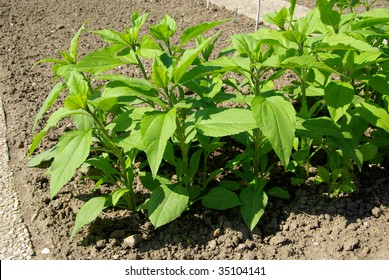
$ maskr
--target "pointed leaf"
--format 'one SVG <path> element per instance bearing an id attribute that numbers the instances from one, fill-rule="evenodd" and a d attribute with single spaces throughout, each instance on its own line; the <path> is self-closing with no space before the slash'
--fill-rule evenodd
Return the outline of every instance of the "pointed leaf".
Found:
<path id="1" fill-rule="evenodd" d="M 72 231 L 71 238 L 72 239 L 79 230 L 85 225 L 92 223 L 99 215 L 104 209 L 105 208 L 106 198 L 104 197 L 94 197 L 85 203 L 81 208 L 78 213 L 75 221 L 75 225 Z"/>
<path id="2" fill-rule="evenodd" d="M 371 124 L 383 129 L 387 132 L 389 133 L 389 115 L 387 111 L 378 105 L 374 103 L 367 102 L 363 102 L 359 104 L 358 103 L 357 111 L 363 118 Z"/>
<path id="3" fill-rule="evenodd" d="M 55 147 L 53 147 L 37 155 L 31 159 L 30 159 L 28 163 L 28 167 L 38 167 L 44 162 L 49 161 L 53 159 L 55 155 Z"/>
<path id="4" fill-rule="evenodd" d="M 88 130 L 86 131 L 70 131 L 64 134 L 60 139 L 59 143 L 57 144 L 55 157 L 49 171 L 50 177 L 50 197 L 53 198 L 60 190 L 73 176 L 77 168 L 86 160 L 89 155 L 90 149 L 92 142 L 92 130 Z"/>
<path id="5" fill-rule="evenodd" d="M 223 187 L 215 187 L 203 197 L 202 202 L 203 205 L 208 208 L 213 209 L 220 210 L 224 210 L 229 208 L 233 208 L 242 204 L 239 198 L 235 193 L 228 189 Z"/>
<path id="6" fill-rule="evenodd" d="M 62 83 L 57 83 L 52 89 L 46 98 L 40 109 L 37 114 L 34 120 L 33 128 L 32 130 L 33 134 L 35 134 L 35 130 L 37 125 L 39 121 L 42 117 L 44 115 L 57 99 L 59 95 L 66 86 Z"/>
<path id="7" fill-rule="evenodd" d="M 198 25 L 189 27 L 185 29 L 182 33 L 181 38 L 181 46 L 188 42 L 192 39 L 197 37 L 198 35 L 202 34 L 215 27 L 225 22 L 230 21 L 228 20 L 222 20 L 220 21 L 212 22 L 208 22 L 202 23 Z"/>
<path id="8" fill-rule="evenodd" d="M 61 120 L 66 117 L 73 115 L 79 114 L 83 114 L 85 113 L 81 110 L 71 110 L 67 108 L 60 108 L 52 114 L 48 120 L 46 125 L 42 130 L 42 131 L 37 134 L 34 138 L 31 144 L 29 151 L 29 155 L 31 155 L 35 150 L 39 144 L 50 128 L 54 127 Z"/>
<path id="9" fill-rule="evenodd" d="M 246 187 L 241 191 L 240 195 L 240 199 L 242 204 L 240 208 L 240 211 L 243 218 L 250 230 L 253 230 L 264 213 L 268 200 L 266 193 L 262 191 L 259 193 L 255 188 L 251 187 Z"/>
<path id="10" fill-rule="evenodd" d="M 253 116 L 252 112 L 246 109 L 236 108 L 232 108 L 230 109 L 219 110 L 215 112 L 217 113 L 206 115 L 202 120 L 198 122 L 196 127 L 203 132 L 204 135 L 214 137 L 220 137 L 232 135 L 247 131 L 253 130 L 257 125 Z"/>
<path id="11" fill-rule="evenodd" d="M 252 108 L 255 119 L 261 131 L 268 139 L 274 150 L 285 166 L 288 165 L 293 145 L 293 141 L 295 134 L 296 119 L 295 114 L 296 114 L 294 108 L 291 103 L 286 100 L 281 96 L 276 95 L 265 97 L 261 96 L 255 97 L 252 103 Z"/>
<path id="12" fill-rule="evenodd" d="M 272 196 L 277 198 L 286 199 L 290 199 L 291 197 L 291 196 L 288 191 L 280 187 L 272 187 L 272 188 L 266 191 L 266 193 L 268 196 Z"/>
<path id="13" fill-rule="evenodd" d="M 151 170 L 154 177 L 156 176 L 166 148 L 167 142 L 173 135 L 176 129 L 176 109 L 174 108 L 167 112 L 162 113 L 157 111 L 147 114 L 142 118 L 141 125 L 141 131 L 144 147 Z"/>
<path id="14" fill-rule="evenodd" d="M 347 83 L 341 82 L 339 81 L 335 81 L 328 84 L 325 89 L 325 99 L 331 118 L 336 122 L 342 117 L 347 110 L 351 104 L 354 98 L 354 90 L 352 86 Z"/>
<path id="15" fill-rule="evenodd" d="M 198 56 L 205 47 L 213 40 L 214 36 L 213 36 L 203 41 L 197 48 L 193 49 L 189 49 L 184 52 L 178 63 L 175 67 L 173 73 L 174 81 L 175 83 L 179 83 L 179 82 L 182 77 L 192 64 L 193 62 Z"/>
<path id="16" fill-rule="evenodd" d="M 86 72 L 90 73 L 95 74 L 110 70 L 115 68 L 118 66 L 126 64 L 115 54 L 124 47 L 121 45 L 114 45 L 108 47 L 99 49 L 84 56 L 76 65 L 76 69 L 81 72 Z"/>
<path id="17" fill-rule="evenodd" d="M 150 220 L 155 228 L 162 226 L 172 221 L 180 216 L 184 212 L 187 207 L 189 200 L 189 193 L 187 189 L 179 185 L 174 185 L 170 186 L 162 185 L 155 188 L 152 194 L 148 203 L 148 215 Z"/>

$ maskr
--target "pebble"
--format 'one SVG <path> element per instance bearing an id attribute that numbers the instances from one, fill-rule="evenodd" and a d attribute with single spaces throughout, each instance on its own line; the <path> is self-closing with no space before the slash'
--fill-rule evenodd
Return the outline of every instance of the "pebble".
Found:
<path id="1" fill-rule="evenodd" d="M 220 237 L 223 233 L 222 229 L 220 228 L 216 228 L 218 229 L 215 229 L 213 233 L 213 237 L 218 238 L 216 237 Z"/>
<path id="2" fill-rule="evenodd" d="M 358 246 L 360 242 L 360 240 L 356 238 L 352 238 L 348 240 L 344 243 L 343 247 L 345 251 L 353 251 L 357 246 L 358 248 Z"/>
<path id="3" fill-rule="evenodd" d="M 371 211 L 372 215 L 376 218 L 379 218 L 382 212 L 380 208 L 378 207 L 374 207 Z"/>
<path id="4" fill-rule="evenodd" d="M 216 249 L 217 245 L 217 244 L 216 240 L 210 240 L 208 243 L 209 250 L 210 249 L 212 250 Z"/>
<path id="5" fill-rule="evenodd" d="M 277 235 L 275 236 L 270 239 L 269 244 L 274 246 L 277 245 L 283 244 L 287 242 L 288 240 L 287 238 L 281 235 Z"/>
<path id="6" fill-rule="evenodd" d="M 134 249 L 138 247 L 142 241 L 142 235 L 140 234 L 133 234 L 135 235 L 131 235 L 124 239 L 123 242 L 131 248 Z"/>
<path id="7" fill-rule="evenodd" d="M 50 250 L 48 248 L 44 248 L 41 252 L 41 254 L 42 254 L 46 255 L 50 253 Z"/>
<path id="8" fill-rule="evenodd" d="M 240 244 L 236 247 L 236 251 L 242 253 L 247 249 L 247 248 L 246 244 Z"/>

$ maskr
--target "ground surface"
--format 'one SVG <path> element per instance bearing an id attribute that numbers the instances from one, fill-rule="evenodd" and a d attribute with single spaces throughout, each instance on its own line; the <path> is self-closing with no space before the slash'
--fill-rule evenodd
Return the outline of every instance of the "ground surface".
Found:
<path id="1" fill-rule="evenodd" d="M 154 230 L 142 215 L 128 213 L 124 211 L 104 213 L 94 225 L 81 231 L 73 241 L 68 241 L 75 216 L 84 198 L 92 193 L 92 187 L 77 177 L 51 203 L 49 198 L 48 179 L 41 170 L 27 169 L 27 150 L 31 140 L 31 128 L 33 119 L 53 83 L 49 65 L 39 66 L 31 70 L 32 63 L 46 57 L 57 57 L 57 51 L 65 49 L 79 26 L 89 17 L 89 29 L 115 28 L 120 30 L 129 23 L 129 16 L 136 10 L 150 13 L 148 25 L 159 21 L 164 13 L 169 13 L 182 28 L 191 24 L 232 17 L 233 12 L 214 6 L 207 10 L 205 1 L 192 1 L 176 0 L 168 1 L 114 0 L 110 1 L 90 0 L 80 1 L 28 0 L 10 1 L 0 0 L 0 59 L 2 84 L 0 88 L 8 131 L 6 139 L 9 149 L 9 164 L 14 177 L 13 183 L 19 197 L 21 213 L 30 235 L 34 259 L 389 259 L 389 188 L 388 163 L 383 168 L 371 167 L 356 175 L 360 188 L 357 193 L 327 202 L 314 185 L 291 190 L 293 198 L 287 202 L 272 200 L 257 228 L 250 234 L 236 210 L 222 212 L 210 211 L 198 206 L 167 226 Z M 240 15 L 237 21 L 223 25 L 225 39 L 233 34 L 253 31 L 255 22 Z M 83 35 L 80 48 L 81 54 L 102 45 L 94 36 Z M 59 134 L 50 134 L 46 145 L 50 146 Z M 134 245 L 127 237 L 133 236 L 141 242 Z M 312 1 L 305 0 L 298 2 L 311 5 Z M 2 193 L 3 198 L 9 194 Z"/>

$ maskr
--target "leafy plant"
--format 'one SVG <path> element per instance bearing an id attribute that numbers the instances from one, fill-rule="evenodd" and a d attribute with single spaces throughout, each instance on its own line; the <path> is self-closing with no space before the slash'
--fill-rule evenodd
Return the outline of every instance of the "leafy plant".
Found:
<path id="1" fill-rule="evenodd" d="M 333 194 L 354 192 L 353 177 L 355 170 L 362 170 L 365 161 L 378 165 L 388 154 L 389 123 L 388 86 L 388 51 L 389 9 L 378 9 L 356 14 L 353 8 L 361 2 L 320 0 L 306 16 L 298 19 L 294 17 L 296 1 L 291 1 L 291 5 L 265 17 L 269 22 L 278 26 L 278 30 L 263 28 L 253 33 L 232 35 L 230 47 L 215 54 L 216 44 L 222 32 L 210 34 L 211 30 L 226 21 L 208 22 L 189 27 L 177 34 L 178 27 L 174 19 L 166 14 L 158 24 L 150 26 L 148 34 L 140 30 L 146 25 L 148 14 L 132 14 L 131 26 L 121 32 L 114 30 L 89 31 L 106 42 L 107 46 L 93 51 L 80 59 L 77 55 L 78 40 L 85 27 L 81 27 L 71 41 L 69 50 L 60 53 L 61 59 L 45 59 L 40 61 L 54 63 L 53 70 L 56 83 L 44 102 L 34 121 L 32 142 L 29 154 L 33 154 L 46 134 L 64 119 L 71 119 L 71 124 L 59 139 L 56 145 L 31 159 L 29 165 L 33 167 L 49 162 L 50 197 L 54 198 L 79 169 L 95 182 L 95 188 L 105 188 L 106 195 L 92 198 L 84 204 L 77 215 L 72 237 L 85 225 L 90 223 L 107 207 L 119 207 L 146 212 L 154 227 L 163 226 L 178 217 L 193 204 L 200 201 L 204 207 L 220 210 L 239 207 L 243 219 L 251 230 L 257 225 L 265 210 L 270 196 L 289 200 L 290 195 L 286 188 L 268 184 L 272 169 L 280 168 L 293 173 L 290 185 L 302 185 L 310 175 L 316 175 L 315 183 L 326 183 Z M 231 150 L 231 142 L 240 146 L 219 165 L 210 165 L 210 159 L 222 149 Z M 150 198 L 140 202 L 132 186 L 135 176 L 139 177 L 143 185 L 150 193 Z M 35 132 L 42 119 L 56 102 L 59 108 L 50 115 L 40 133 Z M 276 85 L 286 74 L 296 78 L 283 88 Z M 316 164 L 318 173 L 310 174 L 312 164 Z"/>

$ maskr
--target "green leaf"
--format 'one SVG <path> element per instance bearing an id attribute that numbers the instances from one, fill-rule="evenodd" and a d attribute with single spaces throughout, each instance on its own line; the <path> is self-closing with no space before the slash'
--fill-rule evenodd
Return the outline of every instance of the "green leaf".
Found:
<path id="1" fill-rule="evenodd" d="M 152 74 L 151 76 L 153 81 L 156 86 L 165 89 L 167 89 L 169 86 L 171 78 L 169 71 L 158 56 L 155 56 L 154 59 L 152 69 Z"/>
<path id="2" fill-rule="evenodd" d="M 226 20 L 222 20 L 214 22 L 208 22 L 202 23 L 198 25 L 189 27 L 184 30 L 181 35 L 181 46 L 188 42 L 199 35 L 204 33 L 213 28 L 225 22 L 229 21 L 228 19 Z"/>
<path id="3" fill-rule="evenodd" d="M 344 154 L 352 158 L 359 168 L 361 168 L 363 162 L 362 155 L 359 151 L 357 146 L 358 140 L 354 138 L 352 134 L 345 128 L 341 128 L 329 118 L 325 117 L 317 117 L 319 118 L 305 119 L 298 119 L 296 129 L 296 136 L 301 137 L 315 138 L 321 140 L 325 136 L 327 136 L 329 141 L 333 142 L 334 145 L 342 150 Z"/>
<path id="4" fill-rule="evenodd" d="M 76 62 L 77 56 L 77 50 L 79 38 L 81 34 L 81 32 L 85 29 L 84 25 L 88 22 L 86 21 L 78 30 L 72 39 L 70 44 L 69 53 L 72 58 L 74 63 Z"/>
<path id="5" fill-rule="evenodd" d="M 317 0 L 317 6 L 320 12 L 321 21 L 325 24 L 328 25 L 332 26 L 334 29 L 336 33 L 339 28 L 339 25 L 341 20 L 341 16 L 338 12 L 333 10 L 333 5 L 330 1 L 326 0 Z"/>
<path id="6" fill-rule="evenodd" d="M 121 198 L 127 193 L 130 191 L 128 188 L 121 188 L 119 189 L 118 189 L 112 193 L 112 205 L 115 206 L 116 206 L 120 199 Z"/>
<path id="7" fill-rule="evenodd" d="M 239 198 L 235 193 L 228 189 L 223 187 L 213 187 L 202 199 L 202 204 L 206 207 L 211 209 L 222 210 L 235 207 L 241 205 L 241 202 Z"/>
<path id="8" fill-rule="evenodd" d="M 182 56 L 175 67 L 174 68 L 173 73 L 174 81 L 175 83 L 179 83 L 181 79 L 187 70 L 189 69 L 193 62 L 198 56 L 205 47 L 213 40 L 214 36 L 212 36 L 206 40 L 201 43 L 197 48 L 185 50 Z"/>
<path id="9" fill-rule="evenodd" d="M 190 174 L 191 177 L 194 178 L 198 170 L 201 157 L 203 153 L 203 151 L 204 150 L 200 149 L 194 152 L 190 158 L 189 164 Z"/>
<path id="10" fill-rule="evenodd" d="M 137 54 L 138 54 L 142 57 L 149 58 L 153 58 L 156 56 L 160 56 L 165 53 L 164 52 L 161 48 L 152 38 L 147 35 L 145 35 L 142 39 L 141 45 L 139 49 L 137 50 Z"/>
<path id="11" fill-rule="evenodd" d="M 383 129 L 387 132 L 389 133 L 389 115 L 387 111 L 378 105 L 374 103 L 367 102 L 363 102 L 357 105 L 357 112 L 367 121 L 371 124 Z"/>
<path id="12" fill-rule="evenodd" d="M 380 51 L 369 44 L 356 38 L 343 33 L 341 34 L 331 34 L 324 37 L 319 45 L 320 46 L 315 48 L 320 49 L 330 49 L 347 50 L 351 49 L 358 50 L 362 52 L 367 52 L 376 53 Z"/>
<path id="13" fill-rule="evenodd" d="M 252 112 L 246 109 L 238 108 L 230 108 L 216 111 L 216 113 L 207 115 L 200 121 L 198 122 L 196 127 L 203 132 L 204 135 L 214 137 L 220 137 L 232 135 L 247 131 L 253 130 L 257 125 L 253 116 Z"/>
<path id="14" fill-rule="evenodd" d="M 115 54 L 124 47 L 121 45 L 114 45 L 108 47 L 99 49 L 88 54 L 81 59 L 76 65 L 76 69 L 81 72 L 85 72 L 95 74 L 110 70 L 115 68 L 118 66 L 126 64 Z"/>
<path id="15" fill-rule="evenodd" d="M 57 147 L 53 147 L 37 155 L 28 161 L 28 167 L 38 167 L 43 163 L 52 160 L 54 157 L 56 152 L 55 149 Z"/>
<path id="16" fill-rule="evenodd" d="M 288 18 L 289 14 L 287 9 L 285 8 L 287 7 L 284 7 L 278 11 L 264 15 L 263 18 L 268 22 L 277 26 L 282 30 L 285 30 L 285 24 Z"/>
<path id="17" fill-rule="evenodd" d="M 363 156 L 363 160 L 365 161 L 369 161 L 373 159 L 377 155 L 378 151 L 378 147 L 376 145 L 369 143 L 364 143 L 360 148 L 360 152 L 361 152 Z"/>
<path id="18" fill-rule="evenodd" d="M 123 34 L 117 31 L 113 30 L 99 30 L 95 31 L 91 31 L 91 33 L 99 35 L 102 39 L 109 43 L 114 44 L 124 44 L 128 43 L 124 40 L 123 35 Z"/>
<path id="19" fill-rule="evenodd" d="M 29 150 L 29 155 L 31 155 L 35 150 L 39 144 L 50 128 L 54 127 L 59 121 L 66 117 L 73 115 L 79 114 L 83 114 L 85 113 L 81 110 L 71 110 L 67 108 L 60 108 L 52 114 L 48 120 L 46 125 L 41 132 L 36 135 L 33 140 Z"/>
<path id="20" fill-rule="evenodd" d="M 59 95 L 65 88 L 66 87 L 65 84 L 61 83 L 57 83 L 52 89 L 46 98 L 40 109 L 35 117 L 32 131 L 34 135 L 35 133 L 36 127 L 39 121 L 42 117 L 44 115 L 57 99 Z"/>
<path id="21" fill-rule="evenodd" d="M 325 89 L 325 99 L 331 118 L 336 122 L 342 117 L 347 110 L 351 104 L 354 98 L 354 90 L 352 86 L 347 83 L 338 81 L 333 81 L 328 84 Z"/>
<path id="22" fill-rule="evenodd" d="M 330 184 L 329 183 L 331 182 L 330 178 L 330 174 L 328 170 L 327 169 L 327 168 L 320 166 L 318 166 L 318 174 L 324 183 Z"/>
<path id="23" fill-rule="evenodd" d="M 370 78 L 368 82 L 369 86 L 378 92 L 383 95 L 389 95 L 389 84 L 387 80 L 387 77 L 383 75 L 374 75 L 374 76 Z"/>
<path id="24" fill-rule="evenodd" d="M 157 111 L 144 115 L 141 122 L 141 132 L 145 150 L 150 167 L 154 178 L 157 174 L 159 167 L 163 157 L 167 142 L 173 135 L 176 129 L 176 109 L 174 108 L 167 112 L 162 113 Z"/>
<path id="25" fill-rule="evenodd" d="M 175 20 L 168 15 L 165 15 L 159 24 L 150 27 L 150 34 L 155 38 L 164 41 L 168 40 L 168 39 L 174 35 L 177 30 L 177 26 Z"/>
<path id="26" fill-rule="evenodd" d="M 293 145 L 293 141 L 295 134 L 296 120 L 294 108 L 291 103 L 286 100 L 281 96 L 276 95 L 266 97 L 260 96 L 255 97 L 252 103 L 252 108 L 254 116 L 259 128 L 268 139 L 274 150 L 285 166 L 288 165 Z"/>
<path id="27" fill-rule="evenodd" d="M 167 178 L 159 175 L 157 175 L 155 179 L 153 178 L 149 172 L 139 172 L 139 179 L 141 180 L 143 187 L 144 187 L 150 191 L 153 192 L 154 190 L 162 185 L 168 185 L 171 183 L 170 179 Z"/>
<path id="28" fill-rule="evenodd" d="M 266 191 L 266 193 L 268 196 L 272 196 L 277 198 L 286 199 L 290 199 L 291 197 L 288 191 L 280 187 L 273 187 Z"/>
<path id="29" fill-rule="evenodd" d="M 104 210 L 106 202 L 106 198 L 104 197 L 94 197 L 88 201 L 83 205 L 79 211 L 75 220 L 75 225 L 72 231 L 72 233 L 70 239 L 72 239 L 75 235 L 83 226 L 91 223 L 98 217 L 100 213 Z"/>
<path id="30" fill-rule="evenodd" d="M 67 86 L 69 90 L 70 95 L 82 95 L 86 97 L 90 91 L 88 82 L 85 80 L 84 75 L 75 69 L 70 73 L 70 74 L 69 78 L 67 82 Z"/>
<path id="31" fill-rule="evenodd" d="M 289 68 L 305 68 L 309 69 L 314 68 L 326 71 L 327 72 L 334 73 L 338 73 L 337 71 L 327 65 L 323 62 L 318 61 L 316 57 L 312 55 L 303 55 L 301 56 L 296 56 L 287 58 L 281 62 L 281 66 Z"/>
<path id="32" fill-rule="evenodd" d="M 298 31 L 306 36 L 310 35 L 315 32 L 318 28 L 320 21 L 320 13 L 318 9 L 313 9 L 308 12 L 306 16 L 304 17 L 299 18 L 295 24 L 296 28 Z"/>
<path id="33" fill-rule="evenodd" d="M 252 63 L 257 62 L 257 56 L 259 44 L 259 41 L 251 34 L 236 34 L 231 37 L 232 44 L 233 46 L 240 55 L 245 57 L 249 57 Z"/>
<path id="34" fill-rule="evenodd" d="M 56 154 L 49 171 L 50 177 L 50 197 L 53 198 L 60 190 L 73 176 L 77 168 L 86 160 L 89 155 L 90 149 L 92 142 L 92 130 L 85 131 L 70 131 L 64 134 L 60 139 L 56 147 Z"/>
<path id="35" fill-rule="evenodd" d="M 148 203 L 148 215 L 151 222 L 155 228 L 162 226 L 172 221 L 180 216 L 184 212 L 187 207 L 189 200 L 189 193 L 187 189 L 179 185 L 173 185 L 169 186 L 165 185 L 162 185 L 155 188 L 152 194 Z"/>
<path id="36" fill-rule="evenodd" d="M 96 158 L 91 158 L 85 161 L 85 162 L 102 171 L 106 174 L 115 174 L 120 175 L 120 173 L 118 170 L 111 166 L 110 160 L 108 155 L 106 154 L 104 154 Z"/>
<path id="37" fill-rule="evenodd" d="M 87 100 L 87 96 L 82 94 L 78 94 L 76 95 L 71 95 L 67 97 L 64 101 L 64 104 L 66 108 L 74 110 L 80 109 L 84 109 L 86 105 Z"/>
<path id="38" fill-rule="evenodd" d="M 252 231 L 257 224 L 264 213 L 268 200 L 266 193 L 262 191 L 260 192 L 252 187 L 246 187 L 241 191 L 240 196 L 240 200 L 242 204 L 240 210 L 242 216 L 245 222 L 251 231 Z"/>
<path id="39" fill-rule="evenodd" d="M 79 130 L 88 130 L 92 128 L 94 124 L 93 118 L 92 117 L 88 115 L 81 114 L 79 115 L 72 115 L 71 118 L 78 129 Z"/>

